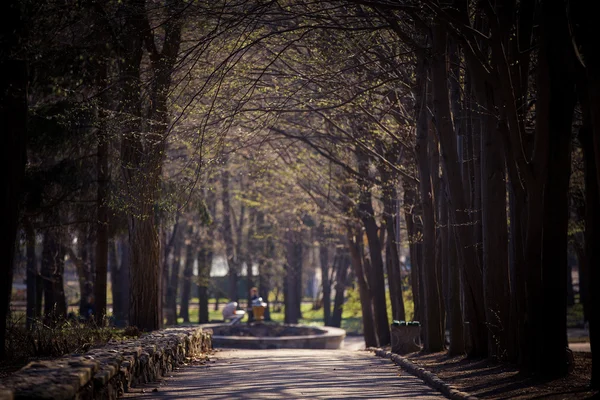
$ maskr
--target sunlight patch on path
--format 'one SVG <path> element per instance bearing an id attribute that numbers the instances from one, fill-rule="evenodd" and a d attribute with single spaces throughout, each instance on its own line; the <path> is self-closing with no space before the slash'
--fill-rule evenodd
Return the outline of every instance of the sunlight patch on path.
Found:
<path id="1" fill-rule="evenodd" d="M 126 394 L 125 398 L 190 399 L 194 398 L 211 399 L 372 399 L 400 398 L 426 400 L 444 398 L 440 393 L 428 387 L 419 379 L 403 371 L 388 360 L 375 357 L 371 352 L 342 350 L 301 350 L 291 349 L 269 350 L 227 350 L 218 351 L 211 359 L 216 362 L 205 365 L 196 365 L 183 368 L 161 382 L 133 389 L 133 393 Z"/>

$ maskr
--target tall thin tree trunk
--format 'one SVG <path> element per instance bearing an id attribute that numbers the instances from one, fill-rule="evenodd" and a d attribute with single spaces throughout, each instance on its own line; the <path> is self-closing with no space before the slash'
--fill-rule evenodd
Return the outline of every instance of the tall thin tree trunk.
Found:
<path id="1" fill-rule="evenodd" d="M 423 318 L 425 334 L 424 349 L 430 352 L 442 351 L 444 347 L 444 338 L 440 315 L 441 294 L 438 290 L 438 280 L 435 256 L 436 235 L 435 220 L 435 196 L 433 190 L 429 161 L 428 144 L 428 135 L 429 131 L 426 101 L 427 95 L 427 76 L 424 60 L 420 60 L 417 75 L 417 87 L 421 90 L 417 94 L 417 137 L 415 149 L 419 172 L 420 195 L 423 218 L 423 268 L 422 272 L 424 295 L 424 309 Z"/>
<path id="2" fill-rule="evenodd" d="M 420 256 L 421 252 L 420 248 L 422 247 L 417 238 L 418 234 L 413 218 L 413 211 L 415 206 L 416 198 L 414 188 L 408 184 L 404 183 L 404 197 L 405 219 L 409 244 L 410 263 L 411 267 L 410 275 L 411 279 L 412 296 L 414 308 L 413 316 L 413 320 L 420 321 L 422 316 L 422 307 L 420 299 L 420 286 L 419 271 L 421 267 L 421 261 Z"/>
<path id="3" fill-rule="evenodd" d="M 2 234 L 0 242 L 0 254 L 2 258 L 0 265 L 0 360 L 5 358 L 6 323 L 9 311 L 13 274 L 13 266 L 19 217 L 19 207 L 26 162 L 27 125 L 28 105 L 27 98 L 28 76 L 27 60 L 23 57 L 23 46 L 26 30 L 25 19 L 21 12 L 22 8 L 22 2 L 17 0 L 10 0 L 3 5 L 3 9 L 0 26 L 0 35 L 2 42 L 3 53 L 0 57 L 0 67 L 3 71 L 0 83 L 0 120 L 2 131 L 1 153 L 2 168 L 5 172 L 2 187 L 2 211 L 4 215 L 0 229 Z"/>
<path id="4" fill-rule="evenodd" d="M 194 228 L 193 224 L 189 224 L 188 226 L 186 250 L 185 263 L 183 273 L 181 297 L 180 314 L 184 323 L 190 322 L 189 311 L 189 306 L 191 290 L 191 286 L 193 278 L 193 270 L 195 250 L 194 248 L 196 241 L 193 237 L 194 233 Z"/>
<path id="5" fill-rule="evenodd" d="M 227 168 L 227 161 L 224 161 L 224 166 L 221 175 L 223 215 L 222 234 L 225 242 L 228 270 L 228 283 L 229 281 L 228 294 L 229 300 L 237 302 L 238 300 L 237 285 L 239 269 L 239 254 L 235 254 L 234 234 L 231 219 L 231 209 L 229 189 L 230 179 L 230 174 Z"/>
<path id="6" fill-rule="evenodd" d="M 173 242 L 172 246 L 173 250 L 173 259 L 171 265 L 170 276 L 168 277 L 165 300 L 166 302 L 164 309 L 166 310 L 166 320 L 168 325 L 172 325 L 177 324 L 177 297 L 180 278 L 181 254 L 182 246 L 183 242 L 182 227 L 176 230 L 178 231 L 173 233 Z"/>
<path id="7" fill-rule="evenodd" d="M 325 229 L 323 223 L 319 227 L 319 256 L 321 271 L 323 300 L 324 320 L 324 324 L 328 327 L 331 316 L 331 284 L 329 281 L 329 247 L 327 240 Z"/>
<path id="8" fill-rule="evenodd" d="M 373 300 L 373 304 L 375 324 L 379 345 L 382 346 L 389 344 L 391 340 L 390 335 L 390 330 L 387 312 L 385 292 L 385 285 L 384 268 L 381 243 L 378 234 L 379 230 L 375 220 L 371 194 L 368 181 L 364 180 L 359 183 L 360 189 L 358 209 L 359 216 L 364 225 L 369 247 L 369 254 L 371 262 L 369 278 L 369 283 Z M 363 177 L 368 177 L 368 159 L 360 151 L 356 151 L 359 172 Z"/>
<path id="9" fill-rule="evenodd" d="M 336 280 L 334 304 L 331 320 L 331 326 L 336 327 L 341 327 L 343 308 L 345 291 L 347 284 L 348 271 L 350 262 L 348 254 L 345 253 L 340 255 L 338 263 L 338 269 L 336 275 Z"/>
<path id="10" fill-rule="evenodd" d="M 351 258 L 351 262 L 357 279 L 361 304 L 363 327 L 363 331 L 366 347 L 377 347 L 377 338 L 375 329 L 373 311 L 371 299 L 363 265 L 363 257 L 360 244 L 361 237 L 360 234 L 355 234 L 350 226 L 348 226 L 346 237 Z"/>
<path id="11" fill-rule="evenodd" d="M 36 238 L 35 231 L 30 222 L 26 220 L 24 224 L 26 239 L 27 272 L 26 273 L 27 288 L 26 323 L 27 329 L 31 329 L 34 325 L 39 316 L 37 313 L 38 308 L 37 301 L 37 288 L 38 276 L 36 250 Z"/>
<path id="12" fill-rule="evenodd" d="M 301 232 L 297 232 L 290 230 L 286 236 L 286 266 L 284 286 L 284 298 L 285 302 L 284 319 L 285 323 L 293 324 L 297 324 L 300 318 L 299 307 L 299 301 L 301 298 L 301 293 L 298 293 L 298 281 L 302 279 L 302 267 L 303 245 Z"/>

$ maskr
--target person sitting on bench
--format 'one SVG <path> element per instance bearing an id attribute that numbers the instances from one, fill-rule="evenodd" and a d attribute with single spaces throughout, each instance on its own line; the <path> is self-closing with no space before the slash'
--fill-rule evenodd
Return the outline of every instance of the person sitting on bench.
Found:
<path id="1" fill-rule="evenodd" d="M 222 311 L 224 321 L 231 320 L 231 325 L 236 324 L 244 317 L 245 311 L 241 310 L 237 310 L 238 302 L 230 302 L 224 307 Z"/>

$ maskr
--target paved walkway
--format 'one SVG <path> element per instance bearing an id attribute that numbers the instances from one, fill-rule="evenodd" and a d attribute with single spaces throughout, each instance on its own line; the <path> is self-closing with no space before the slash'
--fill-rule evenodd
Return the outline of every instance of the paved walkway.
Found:
<path id="1" fill-rule="evenodd" d="M 369 352 L 352 350 L 295 350 L 291 349 L 269 350 L 242 350 L 224 349 L 213 355 L 210 362 L 204 365 L 193 365 L 181 369 L 159 383 L 150 384 L 133 389 L 132 393 L 125 394 L 126 398 L 184 399 L 379 399 L 401 398 L 423 400 L 444 398 L 440 393 L 428 387 L 419 379 L 403 371 L 388 360 L 380 358 Z"/>

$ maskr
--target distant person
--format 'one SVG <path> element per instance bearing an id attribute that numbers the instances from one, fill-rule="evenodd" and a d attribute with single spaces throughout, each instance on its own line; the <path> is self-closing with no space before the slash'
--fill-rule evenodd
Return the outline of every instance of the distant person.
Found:
<path id="1" fill-rule="evenodd" d="M 236 324 L 244 317 L 245 313 L 243 310 L 237 310 L 238 302 L 231 302 L 226 304 L 222 311 L 224 321 L 231 320 L 231 324 Z"/>
<path id="2" fill-rule="evenodd" d="M 252 287 L 250 293 L 249 321 L 247 322 L 255 321 L 253 320 L 262 321 L 264 318 L 264 312 L 266 305 L 263 301 L 262 297 L 259 297 L 257 287 Z"/>

